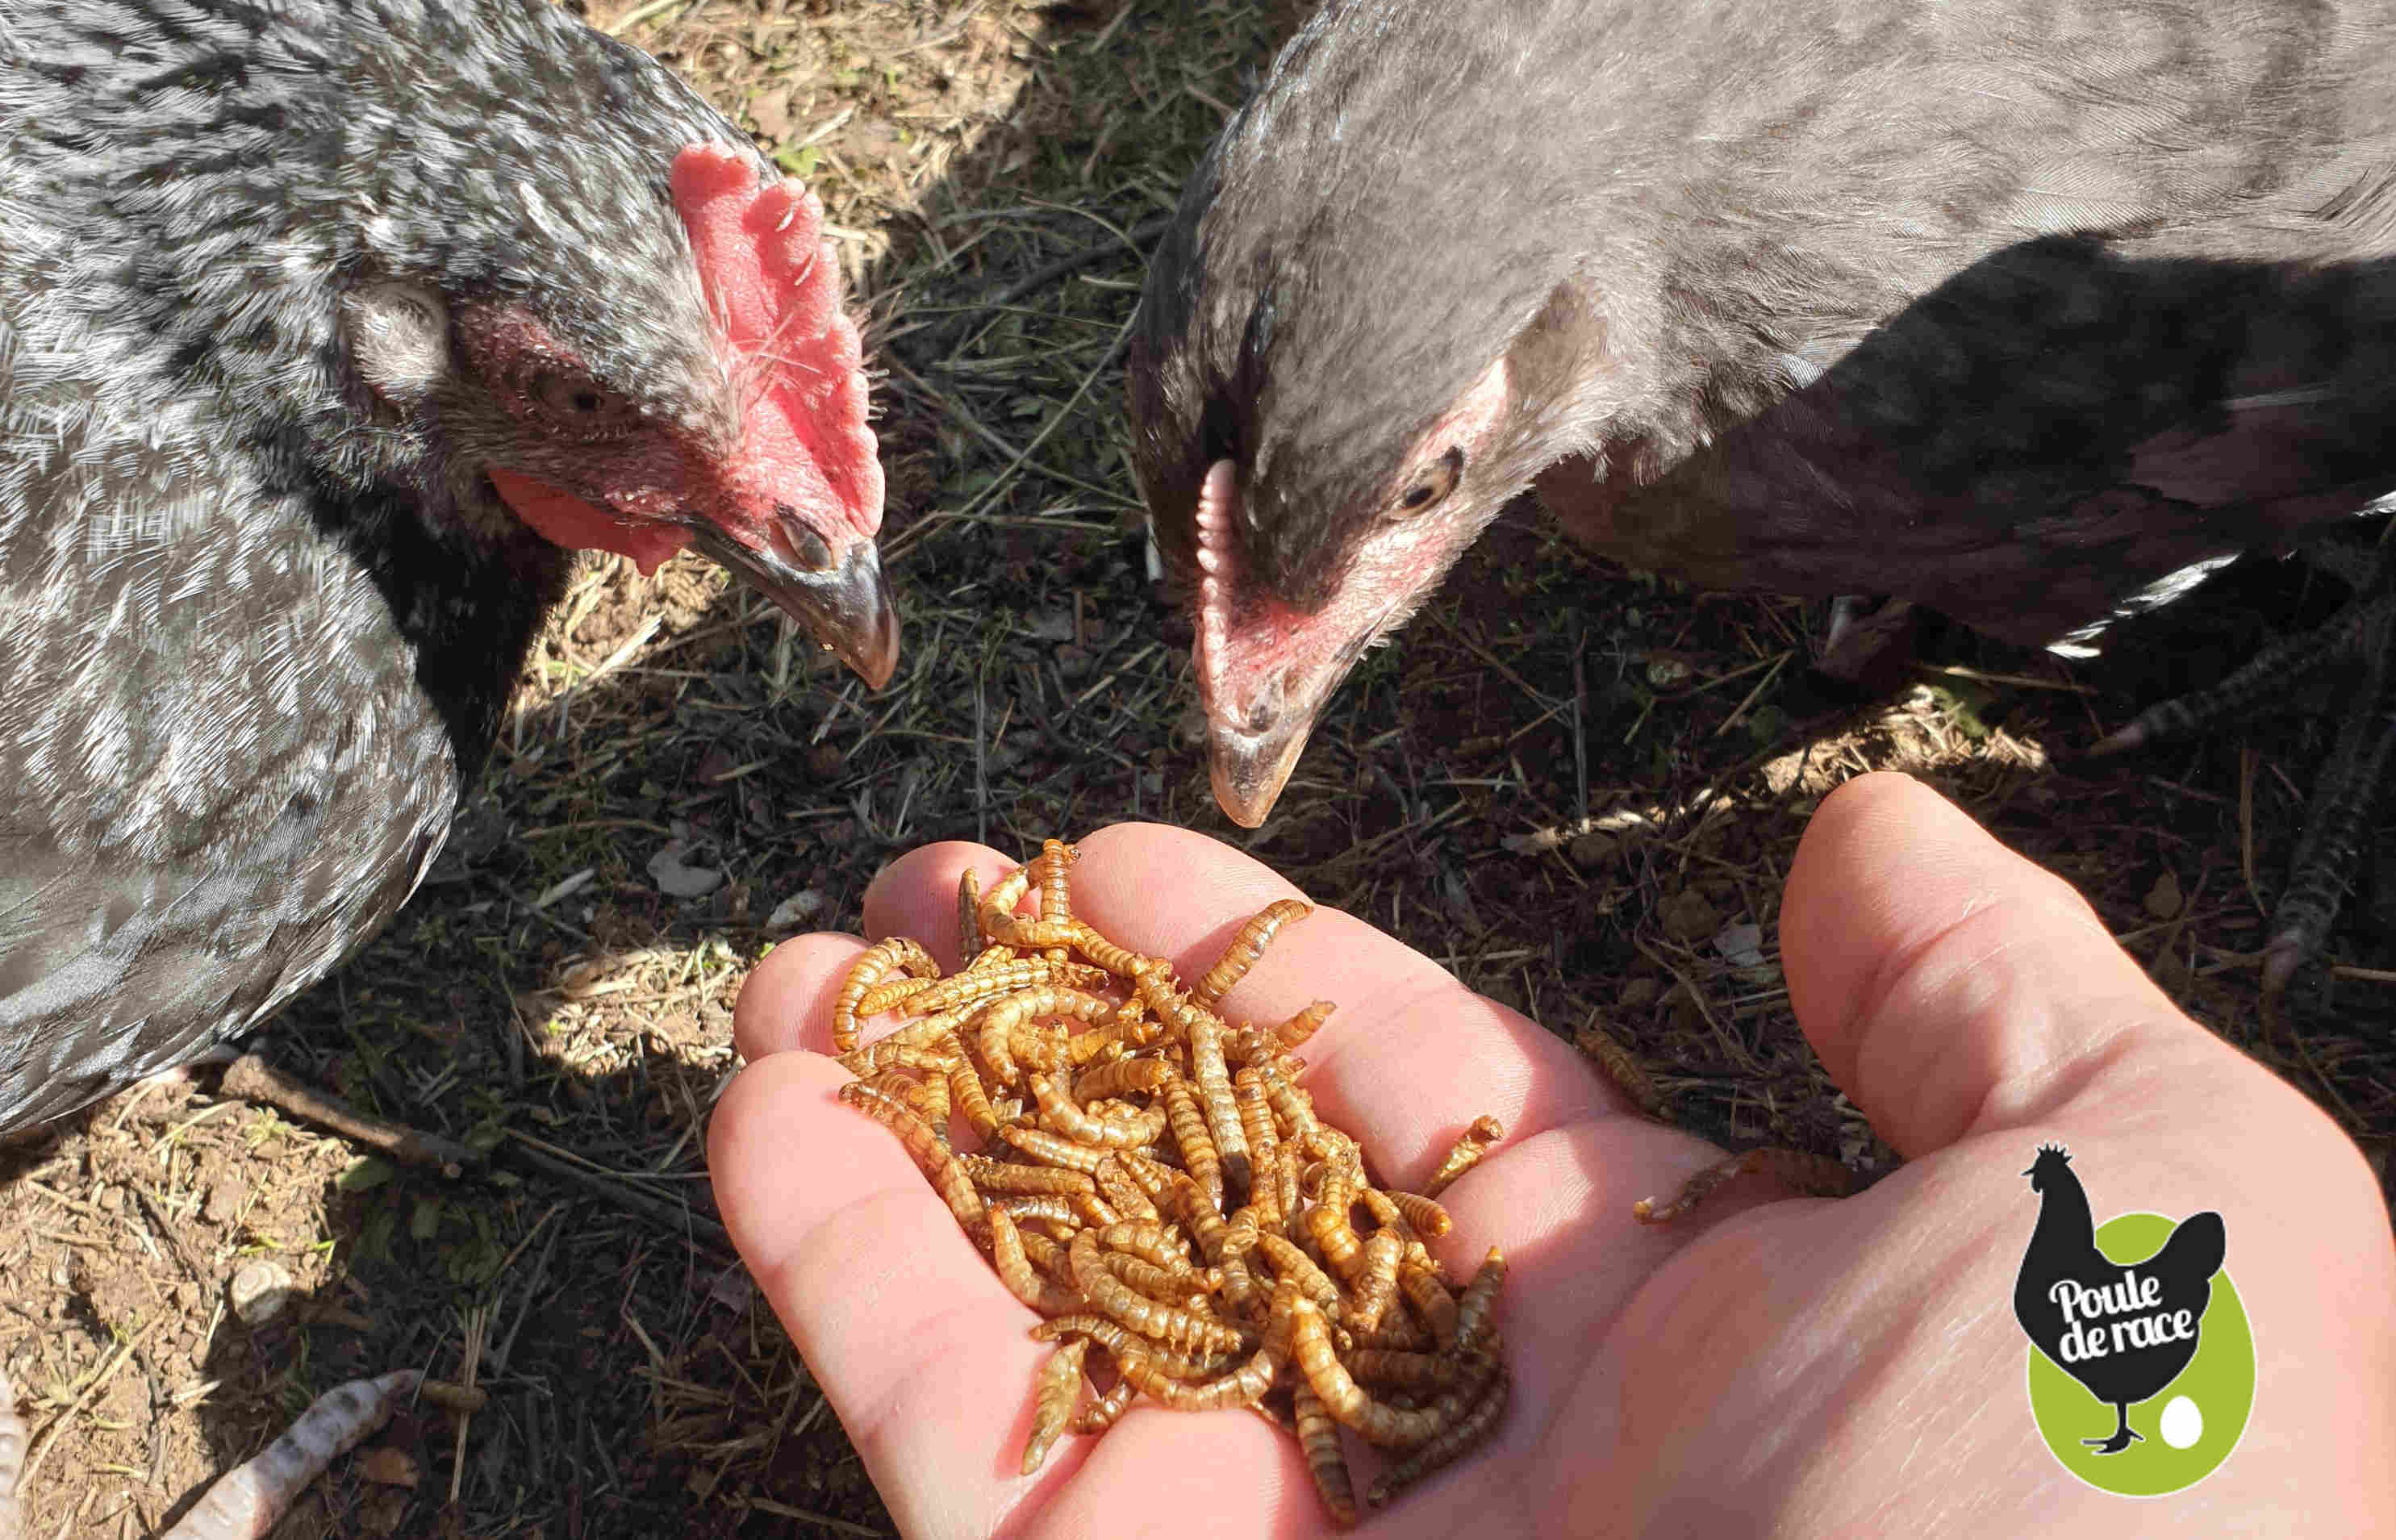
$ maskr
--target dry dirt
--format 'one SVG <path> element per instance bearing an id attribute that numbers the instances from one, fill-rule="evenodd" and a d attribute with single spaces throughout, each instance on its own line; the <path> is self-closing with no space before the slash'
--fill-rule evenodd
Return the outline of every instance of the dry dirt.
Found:
<path id="1" fill-rule="evenodd" d="M 1184 626 L 1146 582 L 1122 441 L 1117 349 L 1152 233 L 1194 158 L 1302 6 L 594 0 L 591 12 L 696 79 L 820 192 L 872 337 L 907 657 L 891 690 L 872 696 L 705 565 L 592 566 L 544 642 L 492 774 L 430 884 L 376 945 L 276 1023 L 268 1055 L 290 1073 L 489 1152 L 458 1177 L 400 1167 L 214 1090 L 215 1072 L 132 1093 L 0 1159 L 0 1352 L 43 1448 L 28 1497 L 41 1540 L 146 1535 L 332 1383 L 402 1364 L 478 1380 L 491 1401 L 472 1419 L 418 1411 L 310 1494 L 278 1535 L 606 1536 L 889 1533 L 888 1521 L 829 1409 L 722 1241 L 701 1164 L 707 1109 L 734 1068 L 728 1010 L 749 964 L 789 929 L 847 924 L 876 867 L 921 841 L 972 836 L 1012 850 L 1133 816 L 1214 832 L 1439 957 L 1462 978 L 1646 1076 L 1658 1113 L 1737 1143 L 1792 1142 L 1880 1170 L 1892 1158 L 1825 1082 L 1790 1019 L 1773 930 L 1789 856 L 1818 795 L 1866 767 L 1911 769 L 2087 891 L 2112 929 L 2200 1017 L 2317 1097 L 2383 1162 L 2396 1126 L 2396 861 L 2385 825 L 2323 978 L 2275 1034 L 2256 1010 L 2260 931 L 2330 727 L 2306 718 L 2070 775 L 2052 764 L 2150 697 L 2215 677 L 2259 640 L 2334 601 L 2284 566 L 2234 575 L 2227 602 L 2195 602 L 2079 670 L 1950 632 L 1925 635 L 1919 672 L 1881 701 L 1838 709 L 1804 673 L 1818 612 L 1770 598 L 1700 596 L 1588 561 L 1525 517 L 1501 524 L 1395 646 L 1372 654 L 1329 714 L 1268 829 L 1248 835 L 1214 809 L 1193 734 Z M 299 1302 L 259 1328 L 228 1313 L 228 1281 L 255 1259 L 287 1268 Z M 696 900 L 662 894 L 648 864 L 668 843 L 725 881 Z M 1748 923 L 1764 956 L 1733 961 Z"/>

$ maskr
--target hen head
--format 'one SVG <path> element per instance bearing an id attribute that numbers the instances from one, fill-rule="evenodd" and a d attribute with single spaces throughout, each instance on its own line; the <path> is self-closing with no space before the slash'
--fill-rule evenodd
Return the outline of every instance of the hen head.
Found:
<path id="1" fill-rule="evenodd" d="M 371 276 L 343 295 L 343 330 L 357 370 L 384 411 L 451 446 L 454 470 L 479 473 L 515 517 L 557 546 L 618 551 L 646 572 L 693 544 L 757 587 L 873 686 L 885 683 L 896 663 L 898 627 L 875 551 L 884 491 L 855 325 L 841 312 L 836 261 L 822 242 L 820 204 L 792 182 L 763 179 L 752 155 L 702 141 L 673 154 L 668 184 L 688 253 L 680 281 L 659 285 L 672 303 L 627 314 L 619 293 L 559 306 L 555 290 L 473 280 L 435 286 L 414 277 Z"/>
<path id="2" fill-rule="evenodd" d="M 1297 37 L 1198 167 L 1151 265 L 1127 357 L 1132 450 L 1156 544 L 1191 603 L 1214 790 L 1227 815 L 1248 828 L 1262 824 L 1329 697 L 1364 651 L 1409 618 L 1480 532 L 1552 461 L 1591 447 L 1588 394 L 1604 330 L 1575 277 L 1576 257 L 1542 219 L 1508 218 L 1495 201 L 1561 201 L 1575 166 L 1486 105 L 1504 97 L 1445 77 L 1510 68 L 1467 21 L 1421 7 L 1380 31 L 1385 7 L 1329 6 Z M 1442 78 L 1443 119 L 1427 116 L 1422 81 Z"/>

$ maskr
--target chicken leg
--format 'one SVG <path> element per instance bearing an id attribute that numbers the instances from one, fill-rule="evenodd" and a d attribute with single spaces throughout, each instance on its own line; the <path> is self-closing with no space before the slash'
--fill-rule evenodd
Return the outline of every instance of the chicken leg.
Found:
<path id="1" fill-rule="evenodd" d="M 2083 1439 L 2082 1442 L 2096 1454 L 2111 1454 L 2123 1452 L 2133 1442 L 2144 1441 L 2143 1436 L 2130 1427 L 2127 1419 L 2127 1402 L 2116 1402 L 2118 1423 L 2117 1428 L 2111 1435 L 2101 1438 Z"/>
<path id="2" fill-rule="evenodd" d="M 2091 748 L 2092 756 L 2109 755 L 2232 724 L 2267 711 L 2323 669 L 2360 658 L 2367 680 L 2348 714 L 2337 743 L 2321 769 L 2266 949 L 2262 983 L 2267 996 L 2276 996 L 2323 943 L 2366 844 L 2370 827 L 2396 754 L 2396 555 L 2325 545 L 2307 554 L 2357 584 L 2354 598 L 2321 628 L 2273 645 L 2211 688 L 2158 704 Z"/>

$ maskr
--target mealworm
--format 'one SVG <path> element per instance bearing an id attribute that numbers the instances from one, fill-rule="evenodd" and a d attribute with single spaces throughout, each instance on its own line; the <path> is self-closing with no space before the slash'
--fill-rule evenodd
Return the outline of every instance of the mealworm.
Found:
<path id="1" fill-rule="evenodd" d="M 1419 1189 L 1423 1196 L 1435 1199 L 1444 1188 L 1479 1163 L 1490 1147 L 1504 1137 L 1504 1126 L 1493 1117 L 1484 1115 L 1474 1120 L 1466 1132 L 1458 1137 L 1440 1165 Z"/>
<path id="2" fill-rule="evenodd" d="M 1160 1267 L 1190 1268 L 1185 1241 L 1165 1224 L 1151 1220 L 1123 1220 L 1105 1228 L 1097 1238 L 1099 1245 L 1142 1258 Z"/>
<path id="3" fill-rule="evenodd" d="M 1098 1163 L 1111 1152 L 1108 1148 L 1083 1144 L 1042 1130 L 1017 1125 L 999 1128 L 998 1138 L 1010 1145 L 1035 1162 L 1075 1170 L 1086 1174 L 1093 1173 Z"/>
<path id="4" fill-rule="evenodd" d="M 1240 1360 L 1237 1351 L 1204 1352 L 1186 1351 L 1142 1338 L 1111 1318 L 1085 1312 L 1058 1316 L 1036 1324 L 1030 1333 L 1035 1340 L 1053 1340 L 1070 1334 L 1085 1335 L 1103 1348 L 1119 1364 L 1123 1354 L 1137 1351 L 1148 1354 L 1158 1370 L 1171 1377 L 1186 1381 L 1205 1380 L 1224 1374 Z"/>
<path id="5" fill-rule="evenodd" d="M 981 951 L 985 944 L 977 913 L 979 897 L 978 877 L 973 868 L 967 867 L 960 872 L 957 896 L 957 925 L 960 957 L 972 958 Z"/>
<path id="6" fill-rule="evenodd" d="M 875 1118 L 898 1135 L 903 1148 L 968 1233 L 977 1232 L 984 1218 L 984 1204 L 957 1158 L 934 1134 L 932 1130 L 901 1102 L 854 1080 L 839 1087 L 838 1098 Z"/>
<path id="7" fill-rule="evenodd" d="M 947 1126 L 950 1110 L 948 1086 L 944 1075 L 923 1081 L 894 1068 L 863 1079 L 862 1082 L 875 1092 L 892 1097 L 912 1111 L 941 1144 L 948 1144 Z"/>
<path id="8" fill-rule="evenodd" d="M 1397 1295 L 1397 1274 L 1405 1251 L 1403 1241 L 1395 1232 L 1386 1229 L 1375 1231 L 1362 1245 L 1363 1266 L 1351 1281 L 1352 1294 L 1344 1321 L 1359 1333 L 1376 1332 Z"/>
<path id="9" fill-rule="evenodd" d="M 1087 992 L 1059 986 L 1031 987 L 992 1002 L 982 1011 L 974 1033 L 985 1065 L 1000 1084 L 1018 1084 L 1020 1075 L 1012 1051 L 1018 1031 L 1042 1020 L 1063 1018 L 1089 1022 L 1101 1019 L 1112 1014 L 1114 1003 Z M 1055 1055 L 1050 1052 L 1043 1068 L 1053 1067 Z"/>
<path id="10" fill-rule="evenodd" d="M 1114 1148 L 1132 1148 L 1151 1143 L 1163 1125 L 1161 1119 L 1152 1126 L 1144 1110 L 1118 1119 L 1096 1116 L 1079 1107 L 1050 1075 L 1032 1074 L 1025 1082 L 1051 1131 L 1081 1143 Z"/>
<path id="11" fill-rule="evenodd" d="M 1129 1347 L 1116 1355 L 1118 1371 L 1142 1392 L 1169 1409 L 1191 1412 L 1215 1411 L 1251 1404 L 1262 1399 L 1287 1356 L 1271 1341 L 1259 1346 L 1246 1362 L 1222 1377 L 1198 1383 L 1178 1380 L 1153 1368 L 1151 1351 L 1143 1345 Z"/>
<path id="12" fill-rule="evenodd" d="M 1117 1007 L 1112 1018 L 1105 1024 L 1070 1037 L 1067 1045 L 1067 1060 L 1077 1067 L 1088 1064 L 1111 1049 L 1141 1049 L 1159 1042 L 1165 1031 L 1164 1024 L 1146 1016 L 1144 1002 L 1135 997 Z"/>
<path id="13" fill-rule="evenodd" d="M 1161 1217 L 1152 1201 L 1127 1175 L 1120 1163 L 1111 1155 L 1098 1162 L 1090 1174 L 1100 1195 L 1127 1219 L 1154 1220 Z"/>
<path id="14" fill-rule="evenodd" d="M 1072 1338 L 1060 1344 L 1044 1363 L 1035 1385 L 1033 1423 L 1020 1460 L 1019 1473 L 1029 1477 L 1039 1470 L 1055 1442 L 1069 1425 L 1080 1395 L 1083 1365 L 1087 1350 L 1086 1338 Z"/>
<path id="15" fill-rule="evenodd" d="M 1070 1194 L 1007 1194 L 992 1196 L 984 1207 L 1004 1209 L 1019 1222 L 1037 1220 L 1045 1221 L 1076 1231 L 1086 1228 Z"/>
<path id="16" fill-rule="evenodd" d="M 1039 892 L 1038 912 L 1043 922 L 1067 922 L 1072 920 L 1069 895 L 1068 872 L 1079 855 L 1076 848 L 1054 838 L 1044 842 L 1042 855 L 1032 863 Z"/>
<path id="17" fill-rule="evenodd" d="M 1281 1236 L 1267 1233 L 1258 1235 L 1256 1250 L 1272 1268 L 1277 1279 L 1296 1281 L 1304 1294 L 1324 1310 L 1337 1312 L 1340 1307 L 1340 1294 L 1337 1283 L 1293 1242 Z"/>
<path id="18" fill-rule="evenodd" d="M 1251 1204 L 1257 1209 L 1257 1222 L 1261 1228 L 1279 1229 L 1285 1225 L 1286 1211 L 1282 1201 L 1282 1168 L 1280 1145 L 1271 1108 L 1254 1068 L 1245 1068 L 1233 1077 L 1233 1101 L 1249 1151 L 1250 1166 L 1248 1191 Z"/>
<path id="19" fill-rule="evenodd" d="M 1271 1028 L 1271 1036 L 1282 1050 L 1292 1049 L 1305 1042 L 1324 1024 L 1336 1008 L 1329 1001 L 1315 1001 Z"/>
<path id="20" fill-rule="evenodd" d="M 1340 1353 L 1341 1361 L 1359 1383 L 1384 1388 L 1435 1392 L 1452 1387 L 1458 1379 L 1459 1362 L 1453 1355 L 1360 1347 Z"/>
<path id="21" fill-rule="evenodd" d="M 1455 1297 L 1435 1265 L 1426 1260 L 1420 1264 L 1410 1261 L 1402 1264 L 1398 1281 L 1400 1293 L 1444 1348 L 1454 1343 L 1458 1328 L 1458 1307 Z"/>
<path id="22" fill-rule="evenodd" d="M 1002 939 L 992 923 L 993 917 L 1000 915 L 1012 916 L 1033 879 L 1031 864 L 1027 863 L 1009 870 L 982 896 L 977 911 L 982 935 L 991 941 Z"/>
<path id="23" fill-rule="evenodd" d="M 1101 936 L 1086 923 L 1083 923 L 1072 945 L 1089 961 L 1102 969 L 1120 977 L 1130 978 L 1150 968 L 1166 966 L 1165 961 L 1119 945 Z"/>
<path id="24" fill-rule="evenodd" d="M 1217 1321 L 1185 1308 L 1154 1301 L 1129 1288 L 1104 1265 L 1095 1232 L 1085 1229 L 1074 1236 L 1069 1254 L 1076 1284 L 1098 1310 L 1144 1336 L 1154 1338 L 1170 1346 L 1195 1348 L 1221 1351 L 1245 1346 L 1246 1334 L 1241 1329 Z"/>
<path id="25" fill-rule="evenodd" d="M 1225 1192 L 1222 1170 L 1194 1089 L 1186 1080 L 1169 1082 L 1162 1091 L 1169 1125 L 1180 1154 L 1183 1168 L 1212 1208 L 1221 1210 Z"/>
<path id="26" fill-rule="evenodd" d="M 832 1043 L 836 1054 L 846 1054 L 858 1048 L 858 1005 L 871 989 L 895 969 L 920 976 L 938 976 L 938 966 L 916 940 L 895 936 L 867 948 L 857 960 L 835 996 L 831 1014 Z"/>
<path id="27" fill-rule="evenodd" d="M 1668 1224 L 1692 1211 L 1711 1192 L 1733 1178 L 1746 1175 L 1769 1175 L 1804 1195 L 1842 1198 L 1853 1189 L 1855 1173 L 1840 1162 L 1807 1151 L 1767 1146 L 1727 1158 L 1693 1175 L 1671 1201 L 1659 1205 L 1645 1198 L 1633 1204 L 1633 1216 L 1643 1224 Z"/>
<path id="28" fill-rule="evenodd" d="M 1084 1104 L 1099 1099 L 1153 1093 L 1176 1074 L 1170 1064 L 1159 1058 L 1121 1058 L 1086 1070 L 1073 1081 L 1072 1095 L 1076 1101 Z"/>
<path id="29" fill-rule="evenodd" d="M 1497 1294 L 1509 1268 L 1501 1250 L 1493 1244 L 1458 1304 L 1451 1349 L 1460 1354 L 1472 1352 L 1491 1331 L 1490 1318 Z"/>
<path id="30" fill-rule="evenodd" d="M 1038 958 L 1015 958 L 940 978 L 903 1002 L 907 1015 L 925 1016 L 976 1006 L 992 999 L 1051 983 L 1055 965 Z"/>
<path id="31" fill-rule="evenodd" d="M 1351 1281 L 1358 1277 L 1364 1265 L 1363 1241 L 1353 1228 L 1350 1210 L 1356 1190 L 1346 1169 L 1326 1162 L 1325 1174 L 1315 1202 L 1305 1212 L 1302 1223 L 1327 1268 L 1341 1280 Z"/>
<path id="32" fill-rule="evenodd" d="M 1511 1397 L 1511 1375 L 1499 1365 L 1479 1396 L 1459 1416 L 1402 1460 L 1383 1472 L 1370 1487 L 1366 1500 L 1374 1508 L 1383 1507 L 1404 1490 L 1450 1464 L 1490 1438 Z"/>
<path id="33" fill-rule="evenodd" d="M 960 1050 L 946 1074 L 952 1103 L 979 1140 L 986 1144 L 993 1140 L 1006 1122 L 992 1105 L 978 1074 Z"/>
<path id="34" fill-rule="evenodd" d="M 1453 1416 L 1442 1416 L 1437 1409 L 1405 1410 L 1374 1398 L 1360 1387 L 1338 1360 L 1326 1319 L 1311 1299 L 1300 1297 L 1294 1309 L 1293 1348 L 1300 1371 L 1331 1416 L 1377 1446 L 1404 1449 L 1414 1447 L 1435 1436 Z"/>
<path id="35" fill-rule="evenodd" d="M 1404 1215 L 1406 1225 L 1414 1234 L 1431 1239 L 1443 1237 L 1452 1230 L 1452 1219 L 1445 1208 L 1434 1200 L 1413 1192 L 1392 1190 L 1386 1193 L 1387 1200 Z"/>
<path id="36" fill-rule="evenodd" d="M 958 1161 L 978 1189 L 986 1195 L 1023 1195 L 1037 1194 L 1069 1196 L 1096 1190 L 1090 1175 L 1071 1169 L 1003 1161 L 983 1154 L 959 1155 Z"/>
<path id="37" fill-rule="evenodd" d="M 1080 1292 L 1041 1275 L 1032 1267 L 1013 1217 L 1003 1205 L 991 1205 L 987 1210 L 992 1267 L 1007 1288 L 1020 1302 L 1046 1317 L 1085 1309 L 1086 1302 Z"/>
<path id="38" fill-rule="evenodd" d="M 1301 1381 L 1294 1389 L 1294 1412 L 1298 1434 L 1315 1489 L 1336 1523 L 1343 1527 L 1354 1524 L 1359 1512 L 1337 1421 L 1332 1418 L 1311 1386 Z"/>
<path id="39" fill-rule="evenodd" d="M 1077 1434 L 1095 1434 L 1103 1432 L 1118 1421 L 1137 1394 L 1137 1387 L 1127 1380 L 1119 1380 L 1117 1384 L 1085 1408 L 1072 1423 L 1072 1430 Z"/>
<path id="40" fill-rule="evenodd" d="M 1233 988 L 1261 956 L 1284 923 L 1311 915 L 1313 907 L 1302 899 L 1284 899 L 1275 901 L 1248 920 L 1235 935 L 1218 962 L 1195 984 L 1191 993 L 1201 1003 L 1211 1003 Z"/>
<path id="41" fill-rule="evenodd" d="M 1191 1078 L 1225 1187 L 1244 1195 L 1249 1191 L 1252 1179 L 1249 1149 L 1222 1050 L 1223 1023 L 1210 1013 L 1199 1013 L 1194 1018 L 1188 1039 Z"/>
<path id="42" fill-rule="evenodd" d="M 1305 1143 L 1320 1126 L 1311 1107 L 1311 1098 L 1284 1075 L 1280 1067 L 1272 1064 L 1258 1064 L 1251 1067 L 1256 1070 L 1274 1114 L 1285 1126 L 1280 1130 L 1285 1145 Z"/>
<path id="43" fill-rule="evenodd" d="M 1121 1281 L 1138 1293 L 1162 1304 L 1196 1310 L 1206 1308 L 1205 1296 L 1220 1287 L 1220 1275 L 1218 1270 L 1205 1287 L 1194 1287 L 1175 1272 L 1129 1255 L 1102 1249 L 1099 1254 L 1101 1264 Z"/>
<path id="44" fill-rule="evenodd" d="M 405 1370 L 339 1385 L 314 1401 L 285 1433 L 256 1457 L 224 1475 L 162 1540 L 245 1540 L 264 1533 L 301 1490 L 321 1475 L 333 1460 L 384 1426 L 400 1401 L 415 1393 L 423 1377 L 418 1370 Z"/>

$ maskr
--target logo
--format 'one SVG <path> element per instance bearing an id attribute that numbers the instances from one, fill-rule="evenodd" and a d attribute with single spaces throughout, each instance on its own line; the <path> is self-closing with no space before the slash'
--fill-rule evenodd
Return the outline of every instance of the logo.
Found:
<path id="1" fill-rule="evenodd" d="M 2256 1359 L 2250 1321 L 2225 1266 L 2227 1237 L 2220 1215 L 2206 1211 L 2176 1222 L 2154 1214 L 2123 1214 L 2098 1227 L 2066 1149 L 2045 1145 L 2025 1175 L 2040 1201 L 2039 1215 L 2015 1283 L 2014 1314 L 2032 1344 L 2026 1366 L 2030 1401 L 2039 1429 L 2057 1461 L 2090 1486 L 2125 1496 L 2159 1496 L 2193 1486 L 2226 1461 L 2243 1437 L 2256 1393 Z"/>

